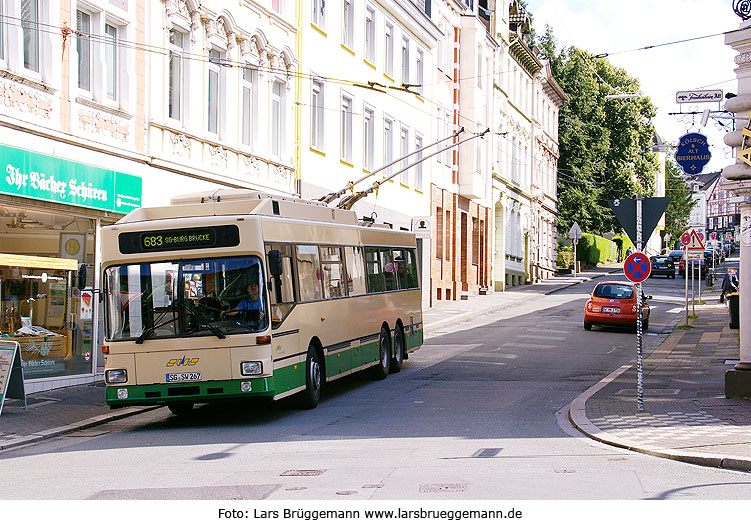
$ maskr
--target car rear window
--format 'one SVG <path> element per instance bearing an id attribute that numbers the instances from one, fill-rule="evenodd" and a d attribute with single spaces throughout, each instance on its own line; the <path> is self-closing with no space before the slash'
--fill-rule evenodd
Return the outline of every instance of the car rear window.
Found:
<path id="1" fill-rule="evenodd" d="M 653 262 L 657 264 L 663 264 L 668 262 L 672 260 L 668 257 L 664 257 L 660 256 L 661 257 L 653 257 Z"/>
<path id="2" fill-rule="evenodd" d="M 611 299 L 626 299 L 633 298 L 633 287 L 625 285 L 611 284 L 598 284 L 595 289 L 593 294 L 595 297 Z"/>

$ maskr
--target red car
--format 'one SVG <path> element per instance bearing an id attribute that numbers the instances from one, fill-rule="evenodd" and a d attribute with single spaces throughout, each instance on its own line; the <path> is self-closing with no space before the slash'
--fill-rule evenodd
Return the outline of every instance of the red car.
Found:
<path id="1" fill-rule="evenodd" d="M 636 285 L 630 282 L 618 281 L 605 281 L 597 284 L 585 306 L 584 321 L 584 330 L 591 330 L 593 324 L 636 327 L 637 321 Z M 644 295 L 642 305 L 642 330 L 647 332 L 649 325 L 650 308 L 646 300 L 653 297 Z"/>

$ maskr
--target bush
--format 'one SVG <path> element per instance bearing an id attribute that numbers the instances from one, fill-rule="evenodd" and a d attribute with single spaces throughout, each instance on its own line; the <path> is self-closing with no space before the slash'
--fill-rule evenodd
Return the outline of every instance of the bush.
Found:
<path id="1" fill-rule="evenodd" d="M 594 266 L 600 263 L 613 262 L 618 261 L 618 246 L 612 241 L 600 236 L 588 233 L 584 233 L 577 246 L 577 260 L 581 262 L 586 266 Z"/>
<path id="2" fill-rule="evenodd" d="M 557 252 L 557 268 L 569 269 L 573 269 L 574 256 L 571 246 L 567 246 L 563 247 L 560 247 Z"/>
<path id="3" fill-rule="evenodd" d="M 629 248 L 634 249 L 634 247 L 629 237 L 625 235 L 617 235 L 613 237 L 613 242 L 616 244 L 618 253 L 616 261 L 621 261 L 625 259 L 626 252 Z"/>

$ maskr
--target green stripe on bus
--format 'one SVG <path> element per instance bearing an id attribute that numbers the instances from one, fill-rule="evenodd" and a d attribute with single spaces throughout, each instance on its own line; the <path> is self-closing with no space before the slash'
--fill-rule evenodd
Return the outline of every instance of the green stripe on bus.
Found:
<path id="1" fill-rule="evenodd" d="M 255 379 L 208 381 L 193 383 L 158 384 L 129 386 L 106 386 L 105 391 L 105 403 L 112 405 L 144 405 L 180 401 L 206 401 L 231 397 L 269 397 L 274 396 L 275 378 L 253 378 Z M 128 397 L 124 399 L 118 399 L 117 390 L 125 387 L 128 391 Z M 252 390 L 246 393 L 241 390 L 242 381 L 250 381 Z"/>
<path id="2" fill-rule="evenodd" d="M 405 336 L 406 346 L 407 350 L 410 350 L 418 348 L 423 344 L 423 333 L 422 329 L 414 331 L 412 334 L 406 334 Z"/>

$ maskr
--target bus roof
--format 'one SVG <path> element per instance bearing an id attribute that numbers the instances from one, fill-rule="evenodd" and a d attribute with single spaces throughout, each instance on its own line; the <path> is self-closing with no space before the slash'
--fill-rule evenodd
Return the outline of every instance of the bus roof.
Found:
<path id="1" fill-rule="evenodd" d="M 212 192 L 193 193 L 177 196 L 171 200 L 171 206 L 140 208 L 129 213 L 116 223 L 124 224 L 156 220 L 194 217 L 240 215 L 259 215 L 358 226 L 357 214 L 353 211 L 332 208 L 322 202 L 282 196 L 241 189 L 218 189 Z"/>

